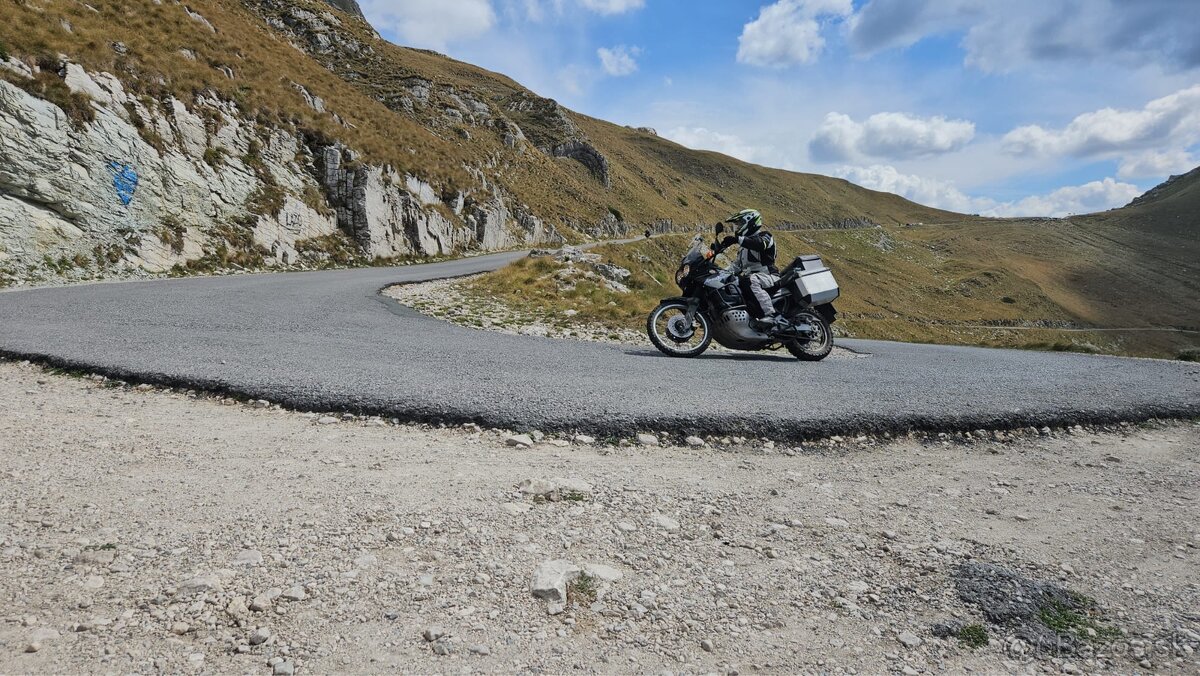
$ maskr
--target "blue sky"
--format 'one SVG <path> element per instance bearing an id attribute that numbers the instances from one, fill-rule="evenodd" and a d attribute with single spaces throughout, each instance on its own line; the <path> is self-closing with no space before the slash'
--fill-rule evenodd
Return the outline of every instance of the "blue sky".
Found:
<path id="1" fill-rule="evenodd" d="M 629 125 L 654 127 L 661 135 L 691 147 L 715 150 L 764 165 L 845 177 L 860 184 L 956 211 L 1002 215 L 1062 215 L 1117 207 L 1169 176 L 1200 165 L 1200 0 L 583 0 L 364 0 L 363 11 L 385 37 L 400 44 L 430 48 L 510 76 L 536 92 L 586 114 Z"/>

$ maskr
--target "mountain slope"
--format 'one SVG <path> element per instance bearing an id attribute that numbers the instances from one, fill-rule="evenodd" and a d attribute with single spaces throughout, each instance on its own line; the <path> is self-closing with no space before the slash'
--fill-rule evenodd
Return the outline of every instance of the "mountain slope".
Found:
<path id="1" fill-rule="evenodd" d="M 872 229 L 799 231 L 775 234 L 782 258 L 815 251 L 833 269 L 841 286 L 839 330 L 856 337 L 912 341 L 1099 352 L 1150 357 L 1200 358 L 1200 241 L 1196 214 L 1200 213 L 1200 171 L 1195 171 L 1152 190 L 1125 208 L 1069 219 L 1010 219 L 974 220 L 913 227 L 887 225 Z M 465 313 L 459 320 L 478 321 L 478 316 L 499 311 L 551 327 L 559 335 L 596 327 L 637 332 L 660 298 L 674 293 L 673 274 L 688 243 L 685 236 L 671 236 L 626 245 L 595 248 L 607 262 L 631 270 L 623 290 L 544 258 L 530 259 L 458 286 L 478 311 Z"/>
<path id="2" fill-rule="evenodd" d="M 68 0 L 9 0 L 0 33 L 0 121 L 6 130 L 0 161 L 0 267 L 106 275 L 133 268 L 259 266 L 435 255 L 604 236 L 713 220 L 745 206 L 758 206 L 772 222 L 799 226 L 944 221 L 959 217 L 828 177 L 769 170 L 712 153 L 688 150 L 644 130 L 629 129 L 574 113 L 502 76 L 434 53 L 398 47 L 380 39 L 349 0 L 326 4 L 310 0 L 225 0 L 101 2 L 90 6 Z M 125 195 L 109 184 L 123 171 L 133 180 Z"/>
<path id="3" fill-rule="evenodd" d="M 507 77 L 430 52 L 399 47 L 378 39 L 366 24 L 347 23 L 334 31 L 327 25 L 296 16 L 297 2 L 277 0 L 245 0 L 245 5 L 282 30 L 319 62 L 392 110 L 446 135 L 468 133 L 467 145 L 497 152 L 513 173 L 502 178 L 533 205 L 568 219 L 587 214 L 601 219 L 610 207 L 642 223 L 664 219 L 705 222 L 737 205 L 756 204 L 773 220 L 797 223 L 828 223 L 862 218 L 885 222 L 947 219 L 950 214 L 914 204 L 891 194 L 873 192 L 830 177 L 768 170 L 713 153 L 693 151 L 660 138 L 650 130 L 629 129 L 572 112 L 525 89 Z"/>

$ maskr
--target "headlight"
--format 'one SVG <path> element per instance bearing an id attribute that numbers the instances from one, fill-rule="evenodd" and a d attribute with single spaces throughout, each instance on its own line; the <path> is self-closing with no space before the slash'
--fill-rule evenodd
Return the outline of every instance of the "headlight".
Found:
<path id="1" fill-rule="evenodd" d="M 690 274 L 690 265 L 684 265 L 677 271 L 676 278 L 676 283 L 681 284 L 684 279 Z"/>

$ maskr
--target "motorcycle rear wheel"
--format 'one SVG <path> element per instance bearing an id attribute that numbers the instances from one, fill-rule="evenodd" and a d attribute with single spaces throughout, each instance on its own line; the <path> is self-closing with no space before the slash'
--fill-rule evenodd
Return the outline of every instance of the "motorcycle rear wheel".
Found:
<path id="1" fill-rule="evenodd" d="M 822 360 L 831 353 L 833 345 L 833 338 L 829 323 L 817 313 L 805 311 L 799 314 L 793 321 L 809 323 L 813 328 L 814 334 L 813 338 L 807 341 L 794 340 L 785 343 L 786 350 L 799 360 L 813 362 Z"/>
<path id="2" fill-rule="evenodd" d="M 707 319 L 700 313 L 695 314 L 692 326 L 692 334 L 685 341 L 672 338 L 668 330 L 668 323 L 677 318 L 681 319 L 687 313 L 688 307 L 685 303 L 674 302 L 661 304 L 648 316 L 646 327 L 648 336 L 657 349 L 668 356 L 688 358 L 698 356 L 708 349 L 712 339 Z"/>

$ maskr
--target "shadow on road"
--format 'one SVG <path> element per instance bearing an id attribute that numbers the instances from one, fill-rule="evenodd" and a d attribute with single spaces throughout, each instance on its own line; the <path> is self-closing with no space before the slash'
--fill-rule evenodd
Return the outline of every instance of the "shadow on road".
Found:
<path id="1" fill-rule="evenodd" d="M 742 361 L 775 361 L 788 362 L 795 361 L 794 357 L 775 354 L 732 352 L 708 352 L 693 359 L 716 359 Z M 648 349 L 625 350 L 626 355 L 638 357 L 651 357 L 667 359 L 678 359 L 664 354 L 656 350 Z"/>

